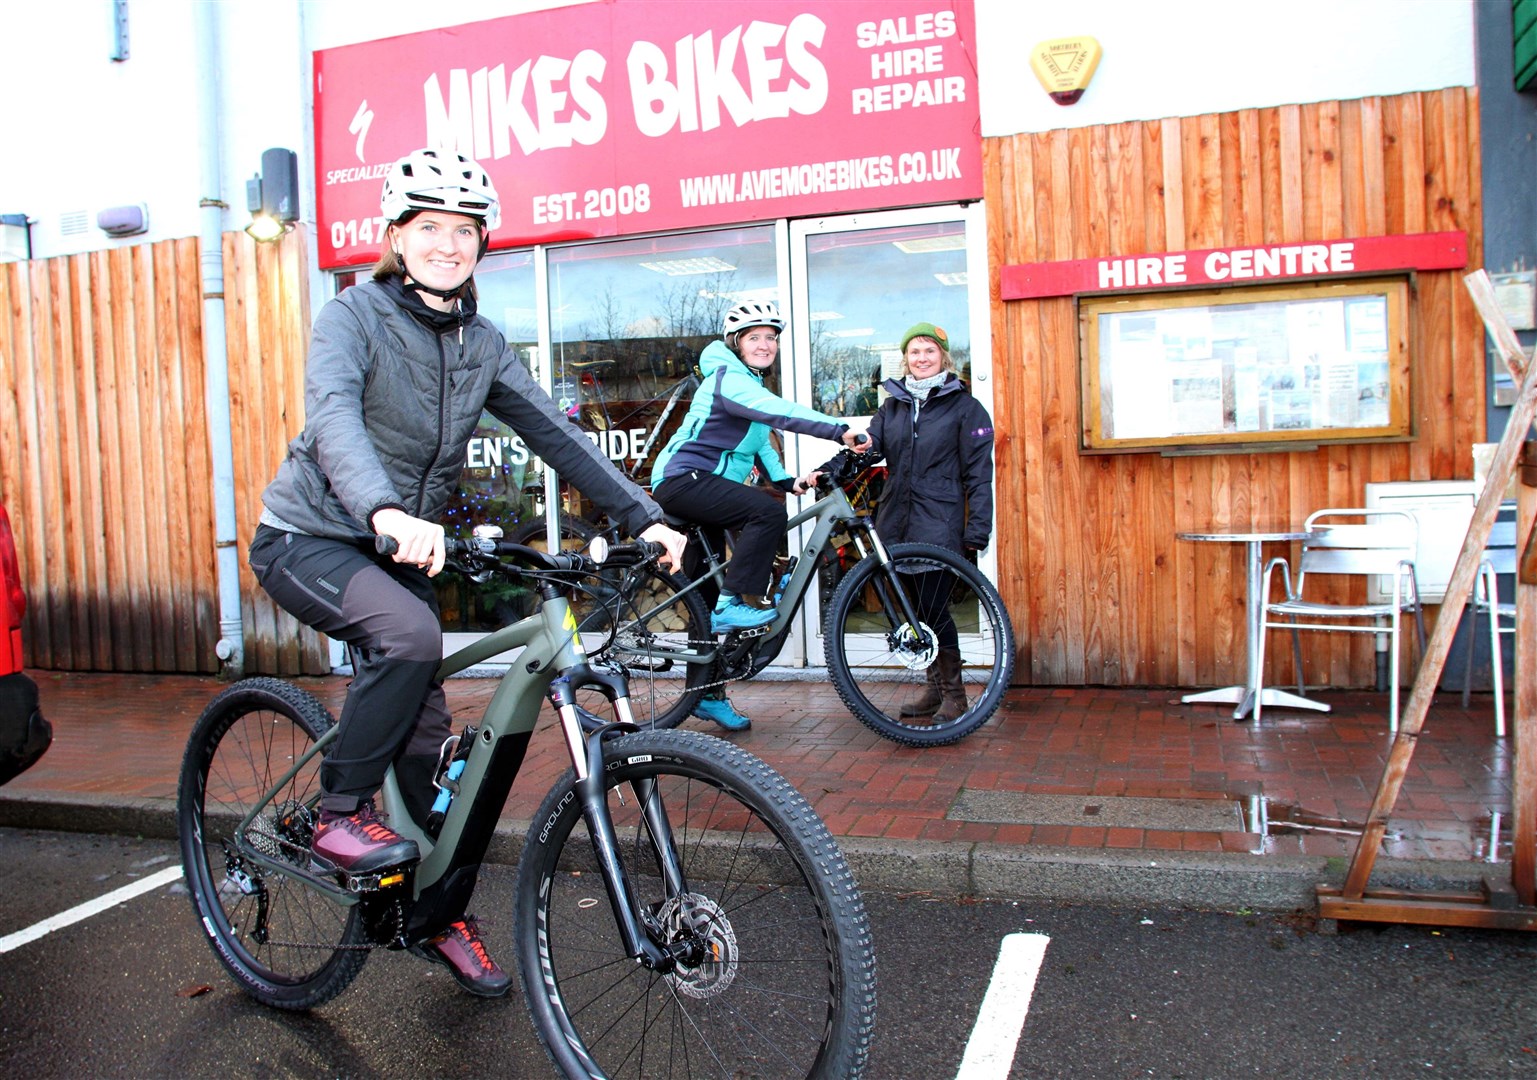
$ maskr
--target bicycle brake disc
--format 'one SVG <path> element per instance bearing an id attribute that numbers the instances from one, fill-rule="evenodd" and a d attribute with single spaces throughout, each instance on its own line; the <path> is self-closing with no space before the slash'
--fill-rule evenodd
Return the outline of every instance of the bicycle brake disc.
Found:
<path id="1" fill-rule="evenodd" d="M 892 655 L 909 670 L 925 670 L 935 662 L 939 651 L 937 634 L 926 624 L 920 622 L 916 628 L 905 623 L 890 634 L 890 642 Z"/>
<path id="2" fill-rule="evenodd" d="M 678 993 L 694 999 L 709 999 L 724 993 L 734 981 L 740 962 L 738 943 L 733 927 L 722 909 L 711 899 L 699 893 L 689 893 L 667 901 L 657 914 L 673 942 L 684 941 L 691 943 L 688 952 L 665 978 Z"/>

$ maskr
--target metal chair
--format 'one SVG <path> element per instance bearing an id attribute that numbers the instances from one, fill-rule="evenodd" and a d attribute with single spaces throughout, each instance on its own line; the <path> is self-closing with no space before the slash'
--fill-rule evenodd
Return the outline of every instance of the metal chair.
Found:
<path id="1" fill-rule="evenodd" d="M 1516 574 L 1518 559 L 1514 504 L 1505 504 L 1491 527 L 1478 573 L 1475 577 L 1470 607 L 1471 618 L 1468 627 L 1462 703 L 1465 709 L 1470 701 L 1475 639 L 1480 613 L 1488 617 L 1489 625 L 1492 686 L 1494 697 L 1496 737 L 1504 737 L 1506 733 L 1504 706 L 1503 661 L 1500 634 L 1515 634 L 1515 603 L 1499 600 L 1498 576 Z"/>
<path id="2" fill-rule="evenodd" d="M 1299 630 L 1369 633 L 1386 637 L 1389 659 L 1390 731 L 1397 732 L 1399 711 L 1400 626 L 1402 614 L 1414 613 L 1421 656 L 1424 651 L 1426 636 L 1414 565 L 1418 542 L 1418 522 L 1406 511 L 1365 508 L 1331 508 L 1313 512 L 1306 518 L 1303 528 L 1315 534 L 1302 541 L 1295 581 L 1288 560 L 1277 557 L 1266 566 L 1262 596 L 1267 600 L 1261 621 L 1259 683 L 1263 687 L 1266 640 L 1271 627 L 1292 631 L 1298 695 L 1305 694 Z M 1337 590 L 1340 577 L 1361 579 L 1348 585 L 1354 595 L 1365 588 L 1367 595 L 1362 601 L 1335 602 L 1321 597 Z M 1272 577 L 1278 570 L 1282 575 L 1286 599 L 1270 603 Z M 1373 600 L 1370 585 L 1392 581 L 1382 600 Z M 1256 700 L 1254 719 L 1261 717 L 1262 701 Z"/>

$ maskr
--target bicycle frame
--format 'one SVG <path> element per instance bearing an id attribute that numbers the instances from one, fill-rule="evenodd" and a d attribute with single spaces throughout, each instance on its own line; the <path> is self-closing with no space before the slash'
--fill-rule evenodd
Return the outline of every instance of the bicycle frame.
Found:
<path id="1" fill-rule="evenodd" d="M 522 763 L 547 693 L 556 706 L 562 732 L 577 777 L 576 792 L 624 944 L 630 955 L 661 971 L 670 969 L 674 958 L 648 936 L 617 853 L 618 844 L 604 799 L 601 738 L 616 724 L 585 733 L 575 705 L 574 688 L 596 687 L 612 700 L 619 728 L 632 723 L 627 687 L 621 676 L 589 667 L 570 605 L 556 584 L 540 584 L 540 610 L 445 657 L 437 673 L 441 680 L 503 652 L 522 648 L 518 663 L 510 665 L 478 723 L 458 789 L 435 841 L 420 830 L 405 807 L 393 768 L 387 774 L 381 795 L 392 824 L 400 834 L 414 840 L 423 854 L 414 871 L 410 932 L 435 928 L 445 912 L 461 910 L 476 882 L 480 864 Z M 646 815 L 650 839 L 671 896 L 688 892 L 664 809 L 651 800 Z M 242 855 L 271 871 L 298 877 L 344 904 L 355 904 L 363 897 L 283 860 L 257 851 L 241 840 Z M 242 838 L 295 774 L 325 749 L 337 735 L 334 727 L 319 739 L 257 803 L 235 834 Z"/>
<path id="2" fill-rule="evenodd" d="M 890 561 L 887 551 L 869 517 L 856 511 L 843 490 L 835 485 L 828 494 L 787 520 L 786 535 L 806 522 L 813 522 L 811 531 L 800 552 L 778 608 L 777 616 L 764 633 L 754 639 L 760 652 L 766 645 L 776 652 L 811 586 L 820 553 L 828 546 L 832 536 L 841 527 L 847 527 L 861 559 L 875 554 L 884 565 Z M 725 569 L 711 551 L 708 565 L 703 573 L 684 588 L 666 598 L 670 604 L 675 597 L 698 591 L 709 581 L 722 586 Z M 711 664 L 721 652 L 717 646 L 680 652 L 673 658 L 688 664 Z M 917 625 L 918 621 L 906 589 L 894 589 L 902 618 L 909 625 Z M 660 606 L 636 615 L 643 622 L 660 610 Z"/>

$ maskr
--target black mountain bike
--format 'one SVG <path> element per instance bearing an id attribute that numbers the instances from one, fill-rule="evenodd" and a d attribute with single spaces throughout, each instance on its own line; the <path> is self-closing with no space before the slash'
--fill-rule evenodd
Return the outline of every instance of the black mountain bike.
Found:
<path id="1" fill-rule="evenodd" d="M 412 821 L 392 771 L 381 793 L 391 823 L 423 852 L 419 863 L 371 874 L 321 873 L 311 868 L 309 850 L 318 816 L 318 766 L 334 736 L 333 718 L 316 698 L 282 679 L 252 678 L 231 685 L 208 705 L 192 731 L 181 770 L 177 811 L 185 877 L 200 926 L 219 961 L 247 994 L 272 1007 L 302 1011 L 331 1000 L 352 982 L 373 947 L 408 948 L 439 932 L 462 911 L 546 698 L 553 704 L 572 765 L 543 800 L 524 843 L 514 888 L 516 957 L 534 1027 L 559 1072 L 568 1077 L 741 1076 L 845 1078 L 863 1073 L 875 1010 L 874 962 L 867 915 L 846 861 L 815 811 L 776 771 L 724 740 L 694 732 L 637 730 L 621 672 L 587 656 L 567 596 L 600 572 L 602 540 L 589 555 L 545 552 L 484 537 L 452 543 L 451 556 L 462 573 L 517 573 L 537 586 L 539 610 L 444 660 L 444 678 L 507 650 L 521 649 L 483 715 L 445 746 L 439 787 L 452 795 L 441 821 L 423 827 Z M 573 703 L 576 688 L 595 688 L 611 703 L 616 720 L 605 723 Z M 611 566 L 650 567 L 659 549 L 643 544 L 617 547 Z"/>
<path id="2" fill-rule="evenodd" d="M 947 549 L 927 544 L 884 544 L 869 516 L 856 511 L 842 487 L 871 465 L 869 456 L 843 451 L 824 467 L 815 503 L 789 519 L 787 530 L 809 522 L 811 530 L 784 583 L 776 620 L 764 627 L 727 633 L 720 641 L 710 632 L 709 605 L 724 579 L 723 558 L 700 528 L 669 517 L 704 553 L 705 569 L 691 582 L 648 565 L 605 575 L 601 602 L 578 608 L 582 627 L 602 639 L 593 647 L 627 675 L 638 723 L 667 729 L 681 724 L 707 689 L 758 674 L 778 655 L 815 576 L 840 567 L 839 551 L 852 547 L 858 560 L 838 578 L 824 617 L 824 646 L 829 674 L 842 700 L 858 719 L 888 739 L 919 748 L 956 742 L 993 717 L 1011 681 L 1015 652 L 1013 630 L 999 593 L 969 560 Z M 925 694 L 947 622 L 958 637 L 968 709 L 946 723 L 902 712 Z"/>

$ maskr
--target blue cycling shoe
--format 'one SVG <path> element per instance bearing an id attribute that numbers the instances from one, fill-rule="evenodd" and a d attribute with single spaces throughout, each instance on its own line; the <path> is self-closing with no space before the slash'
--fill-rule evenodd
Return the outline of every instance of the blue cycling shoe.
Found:
<path id="1" fill-rule="evenodd" d="M 751 719 L 736 710 L 728 699 L 723 696 L 719 698 L 701 698 L 692 711 L 693 716 L 712 721 L 729 731 L 745 731 L 751 727 Z"/>
<path id="2" fill-rule="evenodd" d="M 741 602 L 739 598 L 730 594 L 722 593 L 711 616 L 711 633 L 723 633 L 735 630 L 754 629 L 771 623 L 777 616 L 777 610 L 773 608 L 758 608 Z"/>

